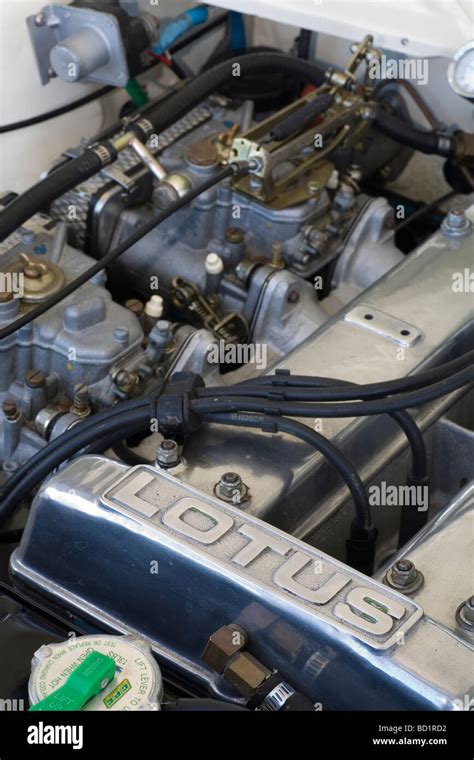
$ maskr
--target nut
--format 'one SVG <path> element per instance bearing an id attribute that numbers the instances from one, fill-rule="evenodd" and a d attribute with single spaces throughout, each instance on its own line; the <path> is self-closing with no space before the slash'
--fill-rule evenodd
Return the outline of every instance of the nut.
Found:
<path id="1" fill-rule="evenodd" d="M 474 632 L 474 596 L 471 596 L 470 598 L 460 604 L 456 612 L 456 620 L 459 625 L 464 629 L 470 632 Z"/>
<path id="2" fill-rule="evenodd" d="M 243 696 L 248 700 L 267 678 L 271 675 L 271 671 L 250 654 L 246 652 L 238 654 L 236 658 L 232 661 L 226 669 L 224 675 L 225 680 Z"/>
<path id="3" fill-rule="evenodd" d="M 234 472 L 227 472 L 222 475 L 220 480 L 216 485 L 214 491 L 216 496 L 229 503 L 239 504 L 248 499 L 248 488 L 243 482 L 239 474 Z"/>
<path id="4" fill-rule="evenodd" d="M 424 576 L 416 567 L 413 562 L 405 558 L 396 561 L 394 565 L 388 571 L 384 579 L 386 584 L 407 594 L 411 594 L 419 590 L 424 585 Z"/>
<path id="5" fill-rule="evenodd" d="M 156 461 L 157 465 L 166 468 L 172 467 L 178 464 L 180 460 L 180 453 L 178 444 L 174 440 L 164 439 L 157 450 Z"/>
<path id="6" fill-rule="evenodd" d="M 201 656 L 202 660 L 214 671 L 221 674 L 224 672 L 226 665 L 230 659 L 244 649 L 248 642 L 248 636 L 245 630 L 241 626 L 234 624 L 230 624 L 222 627 L 210 636 L 209 640 Z"/>

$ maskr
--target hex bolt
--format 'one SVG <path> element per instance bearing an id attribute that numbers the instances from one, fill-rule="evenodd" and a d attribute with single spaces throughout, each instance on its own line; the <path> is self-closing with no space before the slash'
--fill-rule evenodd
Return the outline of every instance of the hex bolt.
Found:
<path id="1" fill-rule="evenodd" d="M 15 421 L 19 418 L 20 414 L 16 402 L 12 399 L 5 399 L 2 403 L 2 410 L 7 421 L 11 422 Z"/>
<path id="2" fill-rule="evenodd" d="M 89 401 L 89 387 L 83 383 L 75 385 L 74 390 L 73 404 L 70 411 L 77 416 L 84 417 L 89 416 L 91 411 Z"/>
<path id="3" fill-rule="evenodd" d="M 41 370 L 33 369 L 29 370 L 26 376 L 26 385 L 31 389 L 36 389 L 41 388 L 45 385 L 46 379 L 45 374 Z"/>
<path id="4" fill-rule="evenodd" d="M 180 452 L 178 444 L 174 440 L 168 439 L 164 439 L 158 448 L 156 456 L 156 464 L 163 468 L 169 468 L 178 464 L 180 460 Z"/>

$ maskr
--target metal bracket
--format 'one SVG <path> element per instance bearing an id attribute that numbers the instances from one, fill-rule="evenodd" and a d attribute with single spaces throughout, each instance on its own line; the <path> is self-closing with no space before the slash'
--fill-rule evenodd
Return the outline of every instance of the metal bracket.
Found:
<path id="1" fill-rule="evenodd" d="M 121 186 L 129 194 L 133 193 L 137 188 L 137 184 L 135 180 L 131 178 L 116 166 L 112 165 L 101 170 L 100 174 L 101 176 L 111 180 Z"/>
<path id="2" fill-rule="evenodd" d="M 356 326 L 363 328 L 403 347 L 408 348 L 424 338 L 423 332 L 416 327 L 367 304 L 359 304 L 345 315 L 344 321 Z"/>
<path id="3" fill-rule="evenodd" d="M 119 24 L 114 15 L 92 9 L 52 4 L 42 8 L 37 14 L 27 17 L 27 24 L 42 84 L 46 84 L 56 75 L 67 81 L 95 82 L 124 88 L 129 80 L 128 64 Z M 74 72 L 68 67 L 75 66 Z"/>

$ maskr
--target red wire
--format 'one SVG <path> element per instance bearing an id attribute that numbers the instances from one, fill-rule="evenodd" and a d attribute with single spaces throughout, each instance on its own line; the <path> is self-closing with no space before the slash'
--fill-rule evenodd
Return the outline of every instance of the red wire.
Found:
<path id="1" fill-rule="evenodd" d="M 149 50 L 148 53 L 155 59 L 161 62 L 167 66 L 170 67 L 172 66 L 172 59 L 164 55 L 156 54 L 153 51 Z"/>

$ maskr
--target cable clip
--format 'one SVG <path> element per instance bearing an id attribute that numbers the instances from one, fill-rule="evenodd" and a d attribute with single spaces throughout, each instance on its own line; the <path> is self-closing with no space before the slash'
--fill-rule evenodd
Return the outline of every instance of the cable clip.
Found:
<path id="1" fill-rule="evenodd" d="M 200 428 L 202 422 L 199 416 L 191 410 L 191 401 L 197 397 L 197 390 L 206 386 L 203 380 L 198 374 L 188 372 L 180 372 L 173 375 L 163 388 L 162 393 L 154 400 L 154 415 L 158 422 L 158 429 L 163 438 L 173 440 L 182 445 L 186 439 Z"/>

